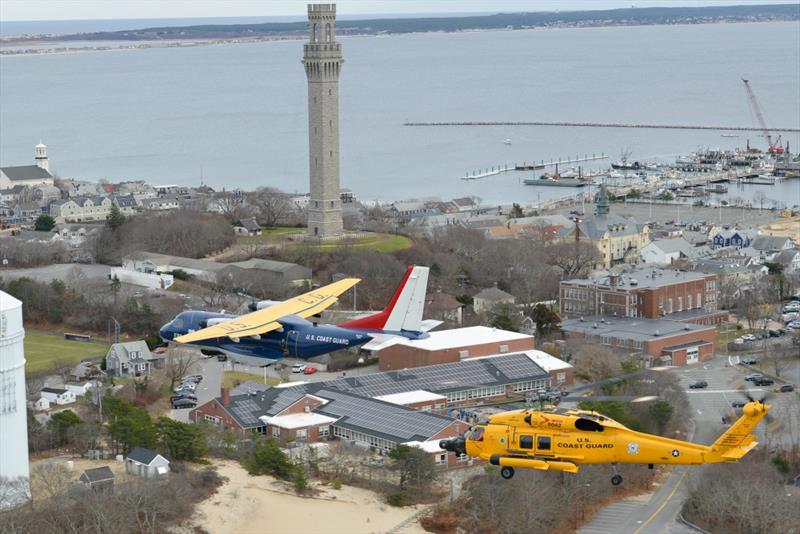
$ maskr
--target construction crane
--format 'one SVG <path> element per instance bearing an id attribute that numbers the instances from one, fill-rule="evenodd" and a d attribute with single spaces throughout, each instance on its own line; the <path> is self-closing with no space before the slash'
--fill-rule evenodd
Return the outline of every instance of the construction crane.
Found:
<path id="1" fill-rule="evenodd" d="M 742 78 L 748 97 L 750 105 L 753 111 L 764 136 L 769 144 L 768 153 L 773 154 L 780 154 L 784 153 L 784 148 L 780 145 L 781 137 L 779 134 L 773 143 L 771 134 L 768 128 L 764 117 L 755 95 L 749 84 L 749 80 Z"/>

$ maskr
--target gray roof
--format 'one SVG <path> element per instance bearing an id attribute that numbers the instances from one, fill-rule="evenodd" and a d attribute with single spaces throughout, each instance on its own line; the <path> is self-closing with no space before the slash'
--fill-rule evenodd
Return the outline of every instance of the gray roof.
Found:
<path id="1" fill-rule="evenodd" d="M 208 260 L 187 258 L 143 251 L 133 254 L 137 260 L 148 260 L 157 265 L 169 265 L 180 268 L 186 268 L 211 272 L 218 272 L 228 268 L 231 264 L 220 263 Z"/>
<path id="2" fill-rule="evenodd" d="M 617 215 L 610 214 L 606 215 L 596 215 L 590 216 L 580 221 L 578 225 L 580 232 L 591 239 L 602 239 L 607 232 L 612 236 L 636 235 L 641 231 L 641 225 L 632 219 L 627 219 Z"/>
<path id="3" fill-rule="evenodd" d="M 113 198 L 113 202 L 117 204 L 119 208 L 120 207 L 135 207 L 137 203 L 135 198 L 131 195 L 115 195 Z"/>
<path id="4" fill-rule="evenodd" d="M 0 170 L 12 181 L 52 179 L 52 174 L 46 170 L 36 165 L 30 165 L 26 166 L 1 167 Z"/>
<path id="5" fill-rule="evenodd" d="M 110 347 L 109 352 L 113 351 L 120 361 L 120 363 L 132 361 L 139 361 L 143 362 L 152 359 L 150 351 L 145 341 L 140 340 L 131 342 L 115 343 Z M 140 352 L 140 356 L 133 359 L 131 359 L 130 352 Z"/>
<path id="6" fill-rule="evenodd" d="M 59 395 L 67 392 L 67 390 L 65 389 L 57 388 L 45 387 L 41 389 L 41 392 L 44 392 L 51 393 Z"/>
<path id="7" fill-rule="evenodd" d="M 791 244 L 791 238 L 784 236 L 779 236 L 759 235 L 752 241 L 750 246 L 755 249 L 761 251 L 777 251 L 782 249 L 787 246 L 787 242 Z"/>
<path id="8" fill-rule="evenodd" d="M 419 390 L 442 394 L 449 392 L 509 384 L 524 381 L 549 378 L 549 374 L 522 352 L 489 358 L 477 358 L 457 362 L 421 367 L 400 371 L 390 371 L 304 384 L 281 388 L 271 388 L 259 391 L 248 383 L 246 387 L 254 390 L 250 393 L 244 393 L 230 396 L 230 403 L 226 408 L 242 427 L 249 428 L 263 426 L 259 416 L 277 414 L 307 394 L 328 398 L 322 390 L 344 392 L 358 397 L 363 404 L 377 396 Z"/>
<path id="9" fill-rule="evenodd" d="M 231 263 L 227 265 L 233 265 L 245 269 L 255 269 L 280 273 L 284 273 L 292 269 L 298 268 L 307 270 L 309 279 L 311 276 L 311 269 L 299 265 L 294 263 L 263 259 L 252 258 L 248 260 Z"/>
<path id="10" fill-rule="evenodd" d="M 658 240 L 654 240 L 649 244 L 656 247 L 665 253 L 670 253 L 679 252 L 687 255 L 694 247 L 687 241 L 681 237 L 679 238 Z"/>
<path id="11" fill-rule="evenodd" d="M 501 290 L 496 287 L 490 287 L 482 290 L 474 296 L 474 298 L 492 301 L 498 301 L 514 299 L 513 295 Z"/>
<path id="12" fill-rule="evenodd" d="M 144 448 L 140 447 L 136 447 L 128 454 L 127 459 L 129 459 L 146 465 L 150 465 L 157 456 L 159 456 L 157 452 Z"/>
<path id="13" fill-rule="evenodd" d="M 261 229 L 261 227 L 258 223 L 255 218 L 246 218 L 239 221 L 238 225 L 250 231 L 256 231 Z"/>
<path id="14" fill-rule="evenodd" d="M 233 396 L 247 394 L 251 392 L 258 392 L 265 391 L 272 388 L 267 385 L 259 382 L 253 381 L 245 381 L 234 388 L 230 391 L 230 395 Z"/>
<path id="15" fill-rule="evenodd" d="M 689 282 L 703 280 L 708 274 L 701 272 L 696 272 L 651 268 L 645 268 L 636 270 L 629 273 L 621 274 L 617 276 L 616 287 L 623 289 L 643 289 L 663 287 L 677 283 Z M 575 279 L 563 282 L 569 284 L 585 286 L 611 286 L 609 274 L 605 273 L 602 276 L 591 279 Z"/>
<path id="16" fill-rule="evenodd" d="M 604 316 L 597 315 L 578 319 L 571 319 L 562 321 L 561 326 L 562 330 L 569 333 L 580 333 L 586 336 L 596 336 L 616 338 L 637 341 L 650 341 L 657 338 L 667 338 L 693 332 L 714 330 L 715 326 L 696 325 L 664 319 L 651 320 L 647 319 Z"/>
<path id="17" fill-rule="evenodd" d="M 103 467 L 94 468 L 85 470 L 80 477 L 80 481 L 91 483 L 114 479 L 114 474 L 108 466 L 101 466 Z"/>
<path id="18" fill-rule="evenodd" d="M 786 250 L 783 250 L 774 256 L 771 261 L 779 263 L 783 265 L 784 267 L 789 265 L 789 263 L 793 261 L 796 255 L 800 253 L 800 250 L 796 249 L 790 249 Z"/>

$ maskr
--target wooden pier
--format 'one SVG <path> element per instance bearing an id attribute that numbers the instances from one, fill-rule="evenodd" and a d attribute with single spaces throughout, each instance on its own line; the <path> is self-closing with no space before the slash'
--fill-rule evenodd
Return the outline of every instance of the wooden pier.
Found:
<path id="1" fill-rule="evenodd" d="M 584 156 L 577 155 L 573 158 L 562 159 L 536 162 L 517 164 L 510 166 L 506 164 L 494 167 L 482 169 L 466 173 L 462 180 L 475 180 L 497 175 L 505 172 L 518 171 L 526 171 L 541 170 L 549 166 L 563 165 L 607 159 L 609 156 L 603 153 L 599 154 L 590 154 L 592 155 L 584 154 Z"/>

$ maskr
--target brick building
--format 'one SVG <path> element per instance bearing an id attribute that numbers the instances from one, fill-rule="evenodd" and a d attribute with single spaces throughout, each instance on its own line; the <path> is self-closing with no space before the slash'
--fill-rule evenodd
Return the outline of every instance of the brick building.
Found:
<path id="1" fill-rule="evenodd" d="M 678 366 L 711 360 L 714 355 L 714 345 L 716 338 L 716 327 L 707 325 L 701 325 L 662 319 L 655 320 L 625 317 L 592 316 L 579 319 L 571 319 L 563 321 L 561 327 L 566 336 L 570 338 L 583 338 L 614 349 L 639 356 L 647 365 L 673 365 Z"/>
<path id="2" fill-rule="evenodd" d="M 642 269 L 626 274 L 606 274 L 601 277 L 585 280 L 569 280 L 560 282 L 560 310 L 562 318 L 575 318 L 597 315 L 654 319 L 664 318 L 688 323 L 714 325 L 728 320 L 728 313 L 717 309 L 718 284 L 716 274 L 658 269 Z"/>
<path id="3" fill-rule="evenodd" d="M 402 339 L 378 351 L 379 365 L 380 370 L 394 370 L 457 362 L 468 358 L 525 351 L 534 349 L 534 337 L 529 335 L 482 326 L 462 328 L 430 332 L 429 338 L 416 340 Z"/>

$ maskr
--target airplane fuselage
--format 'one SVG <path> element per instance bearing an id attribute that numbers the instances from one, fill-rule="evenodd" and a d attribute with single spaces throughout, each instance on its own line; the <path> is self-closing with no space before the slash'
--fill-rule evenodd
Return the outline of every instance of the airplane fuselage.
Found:
<path id="1" fill-rule="evenodd" d="M 226 337 L 203 340 L 192 343 L 202 348 L 207 348 L 208 353 L 218 352 L 268 360 L 276 360 L 287 357 L 301 358 L 306 359 L 339 350 L 362 345 L 373 339 L 367 332 L 348 329 L 332 325 L 320 325 L 292 315 L 281 318 L 282 328 L 257 336 L 249 336 L 236 339 Z M 234 319 L 236 315 L 199 311 L 187 311 L 180 314 L 172 321 L 161 328 L 160 335 L 163 340 L 168 342 L 182 335 L 205 328 L 214 323 Z"/>

